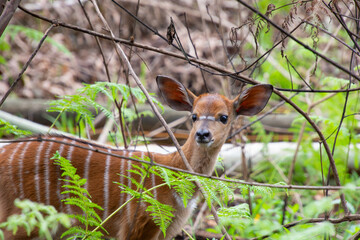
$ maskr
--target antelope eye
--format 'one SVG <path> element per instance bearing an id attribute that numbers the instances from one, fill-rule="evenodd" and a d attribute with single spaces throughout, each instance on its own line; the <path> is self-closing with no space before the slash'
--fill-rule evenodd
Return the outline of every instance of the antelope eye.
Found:
<path id="1" fill-rule="evenodd" d="M 226 124 L 228 120 L 228 116 L 227 115 L 223 115 L 219 117 L 221 118 L 219 119 L 221 123 Z"/>
<path id="2" fill-rule="evenodd" d="M 192 114 L 192 119 L 194 123 L 197 119 L 197 115 L 196 114 Z"/>

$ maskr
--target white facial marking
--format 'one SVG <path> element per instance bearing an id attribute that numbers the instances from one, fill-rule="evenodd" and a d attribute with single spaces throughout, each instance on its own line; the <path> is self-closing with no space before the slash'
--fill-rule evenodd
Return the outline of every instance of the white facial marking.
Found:
<path id="1" fill-rule="evenodd" d="M 213 138 L 210 142 L 203 144 L 205 143 L 199 143 L 196 141 L 197 146 L 203 147 L 207 147 L 208 148 L 214 143 L 214 139 Z"/>
<path id="2" fill-rule="evenodd" d="M 201 116 L 200 115 L 199 120 L 206 120 L 215 121 L 215 117 L 211 116 Z"/>

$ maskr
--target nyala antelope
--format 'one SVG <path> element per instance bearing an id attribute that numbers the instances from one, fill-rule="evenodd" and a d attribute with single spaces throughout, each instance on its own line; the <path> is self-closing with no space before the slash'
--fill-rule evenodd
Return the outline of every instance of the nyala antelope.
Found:
<path id="1" fill-rule="evenodd" d="M 104 210 L 98 214 L 104 219 L 131 197 L 125 193 L 121 194 L 117 182 L 133 187 L 130 180 L 120 175 L 133 177 L 140 181 L 139 177 L 127 171 L 132 168 L 132 164 L 140 164 L 114 155 L 143 158 L 147 156 L 157 163 L 182 169 L 187 169 L 178 152 L 167 154 L 124 150 L 120 150 L 99 145 L 90 141 L 61 136 L 43 136 L 26 138 L 9 144 L 0 149 L 0 222 L 6 221 L 8 216 L 19 213 L 19 209 L 14 206 L 14 199 L 27 199 L 53 206 L 59 211 L 67 213 L 81 214 L 79 207 L 64 204 L 61 200 L 66 197 L 61 194 L 63 182 L 59 181 L 61 174 L 60 167 L 51 160 L 56 151 L 63 157 L 71 161 L 77 172 L 81 177 L 87 179 L 86 187 L 90 194 L 93 202 L 99 204 Z M 195 173 L 209 174 L 213 172 L 218 153 L 226 140 L 233 121 L 240 115 L 252 116 L 258 113 L 265 107 L 272 93 L 272 86 L 264 84 L 254 86 L 244 91 L 232 100 L 218 94 L 207 93 L 197 96 L 177 81 L 169 77 L 163 76 L 157 76 L 157 83 L 161 94 L 167 104 L 172 108 L 178 111 L 190 111 L 193 124 L 188 140 L 181 148 Z M 178 233 L 189 218 L 194 207 L 198 190 L 185 208 L 179 196 L 175 191 L 166 186 L 153 190 L 153 196 L 162 203 L 172 206 L 175 210 L 173 219 L 164 236 L 147 211 L 145 211 L 147 205 L 135 200 L 129 202 L 124 209 L 112 217 L 104 226 L 109 236 L 120 240 L 161 239 L 170 239 Z M 34 231 L 29 237 L 25 231 L 20 229 L 15 236 L 11 232 L 5 231 L 5 239 L 33 239 L 38 234 Z M 155 175 L 151 175 L 144 183 L 147 190 L 162 183 L 162 179 Z M 61 229 L 53 234 L 57 240 L 61 233 Z"/>

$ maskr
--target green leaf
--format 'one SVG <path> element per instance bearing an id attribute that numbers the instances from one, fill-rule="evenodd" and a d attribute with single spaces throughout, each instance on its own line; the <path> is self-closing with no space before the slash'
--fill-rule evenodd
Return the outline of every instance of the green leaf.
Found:
<path id="1" fill-rule="evenodd" d="M 331 198 L 329 197 L 325 197 L 320 200 L 311 202 L 304 208 L 304 215 L 307 217 L 311 218 L 318 217 L 320 214 L 331 210 L 334 204 Z"/>
<path id="2" fill-rule="evenodd" d="M 65 232 L 62 236 L 74 235 L 81 236 L 89 236 L 89 239 L 94 238 L 94 240 L 96 236 L 102 236 L 102 233 L 97 231 L 94 232 L 89 230 L 89 226 L 99 227 L 106 232 L 106 230 L 100 225 L 102 220 L 101 219 L 96 212 L 95 209 L 103 210 L 100 206 L 94 203 L 90 199 L 90 195 L 87 190 L 82 187 L 86 183 L 86 179 L 82 179 L 79 175 L 76 174 L 76 168 L 72 166 L 70 161 L 60 156 L 59 152 L 57 151 L 52 159 L 54 160 L 54 164 L 59 165 L 61 170 L 63 171 L 62 176 L 67 176 L 68 178 L 62 180 L 67 183 L 61 186 L 66 189 L 61 194 L 69 196 L 62 200 L 66 204 L 79 207 L 83 214 L 70 215 L 84 225 L 84 228 L 76 227 L 72 227 Z"/>
<path id="3" fill-rule="evenodd" d="M 6 121 L 2 119 L 0 119 L 0 137 L 1 137 L 6 134 L 7 135 L 12 135 L 17 136 L 15 137 L 22 136 L 30 135 L 33 134 L 29 131 L 22 130 L 17 128 L 17 126 L 15 126 Z"/>
<path id="4" fill-rule="evenodd" d="M 97 114 L 100 110 L 106 117 L 113 120 L 118 128 L 120 128 L 112 112 L 106 107 L 96 102 L 97 99 L 100 94 L 106 97 L 110 103 L 119 102 L 119 97 L 121 97 L 123 102 L 122 107 L 122 113 L 125 120 L 130 121 L 134 120 L 139 116 L 133 111 L 135 110 L 125 108 L 131 93 L 137 99 L 139 103 L 145 103 L 146 97 L 140 89 L 136 88 L 129 88 L 128 86 L 121 84 L 105 82 L 97 82 L 93 84 L 84 84 L 84 87 L 77 90 L 77 94 L 73 95 L 66 95 L 61 97 L 57 100 L 52 101 L 49 103 L 50 107 L 47 111 L 52 112 L 60 112 L 54 123 L 55 124 L 57 119 L 65 112 L 69 112 L 76 113 L 85 123 L 89 125 L 95 133 L 93 122 L 95 118 L 93 111 Z M 150 99 L 162 109 L 164 107 L 153 97 Z"/>
<path id="5" fill-rule="evenodd" d="M 29 38 L 36 41 L 40 41 L 41 39 L 44 35 L 44 33 L 34 29 L 20 25 L 8 25 L 5 30 L 3 34 L 3 36 L 7 35 L 9 34 L 14 41 L 15 36 L 19 34 L 19 33 L 23 33 L 24 34 Z M 61 52 L 69 56 L 71 56 L 71 52 L 62 44 L 59 43 L 49 36 L 46 36 L 48 37 L 44 40 L 49 43 L 55 47 Z"/>
<path id="6" fill-rule="evenodd" d="M 33 231 L 38 230 L 39 234 L 39 238 L 44 239 L 52 239 L 51 234 L 52 230 L 57 227 L 59 223 L 66 227 L 70 227 L 70 218 L 66 214 L 62 213 L 58 213 L 53 206 L 47 206 L 40 203 L 32 202 L 29 200 L 21 200 L 15 199 L 14 205 L 22 210 L 20 215 L 15 214 L 8 217 L 7 221 L 0 224 L 0 228 L 5 228 L 9 231 L 12 231 L 15 236 L 19 228 L 24 228 L 28 235 Z M 0 236 L 2 233 L 0 230 Z"/>
<path id="7" fill-rule="evenodd" d="M 232 207 L 224 208 L 226 207 L 220 208 L 217 212 L 219 217 L 222 218 L 228 217 L 241 218 L 250 218 L 250 212 L 249 207 L 247 203 L 243 203 Z"/>
<path id="8" fill-rule="evenodd" d="M 316 236 L 320 236 L 325 235 L 330 236 L 335 234 L 335 230 L 334 225 L 328 222 L 323 222 L 318 224 L 310 226 L 311 227 L 305 228 L 299 228 L 301 227 L 291 229 L 289 234 L 284 234 L 278 239 L 283 240 L 293 239 L 302 240 L 313 239 L 315 235 Z"/>

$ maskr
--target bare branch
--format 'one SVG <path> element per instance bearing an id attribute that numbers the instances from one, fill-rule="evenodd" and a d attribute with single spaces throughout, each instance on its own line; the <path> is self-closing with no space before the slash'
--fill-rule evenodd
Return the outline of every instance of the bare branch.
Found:
<path id="1" fill-rule="evenodd" d="M 23 67 L 21 71 L 18 75 L 18 76 L 12 84 L 11 86 L 2 98 L 0 102 L 0 108 L 6 99 L 9 95 L 15 88 L 17 84 L 21 78 L 23 74 L 26 70 L 38 52 L 48 35 L 52 28 L 56 26 L 56 25 L 54 22 L 45 32 L 38 45 L 28 60 Z"/>
<path id="2" fill-rule="evenodd" d="M 358 214 L 353 214 L 351 215 L 347 215 L 341 218 L 330 219 L 318 218 L 302 219 L 304 220 L 297 221 L 287 224 L 283 225 L 283 228 L 289 229 L 300 224 L 313 223 L 319 223 L 327 221 L 334 224 L 339 224 L 345 222 L 356 221 L 360 220 L 360 215 Z M 259 237 L 252 238 L 249 240 L 254 240 L 263 239 L 267 238 L 271 236 L 271 234 L 267 235 L 266 235 Z M 273 233 L 279 232 L 279 230 L 275 231 Z"/>
<path id="3" fill-rule="evenodd" d="M 1 0 L 0 3 L 0 37 L 1 37 L 6 27 L 10 21 L 16 10 L 21 1 L 22 0 L 12 0 L 8 1 Z M 7 5 L 6 3 L 7 2 Z"/>

